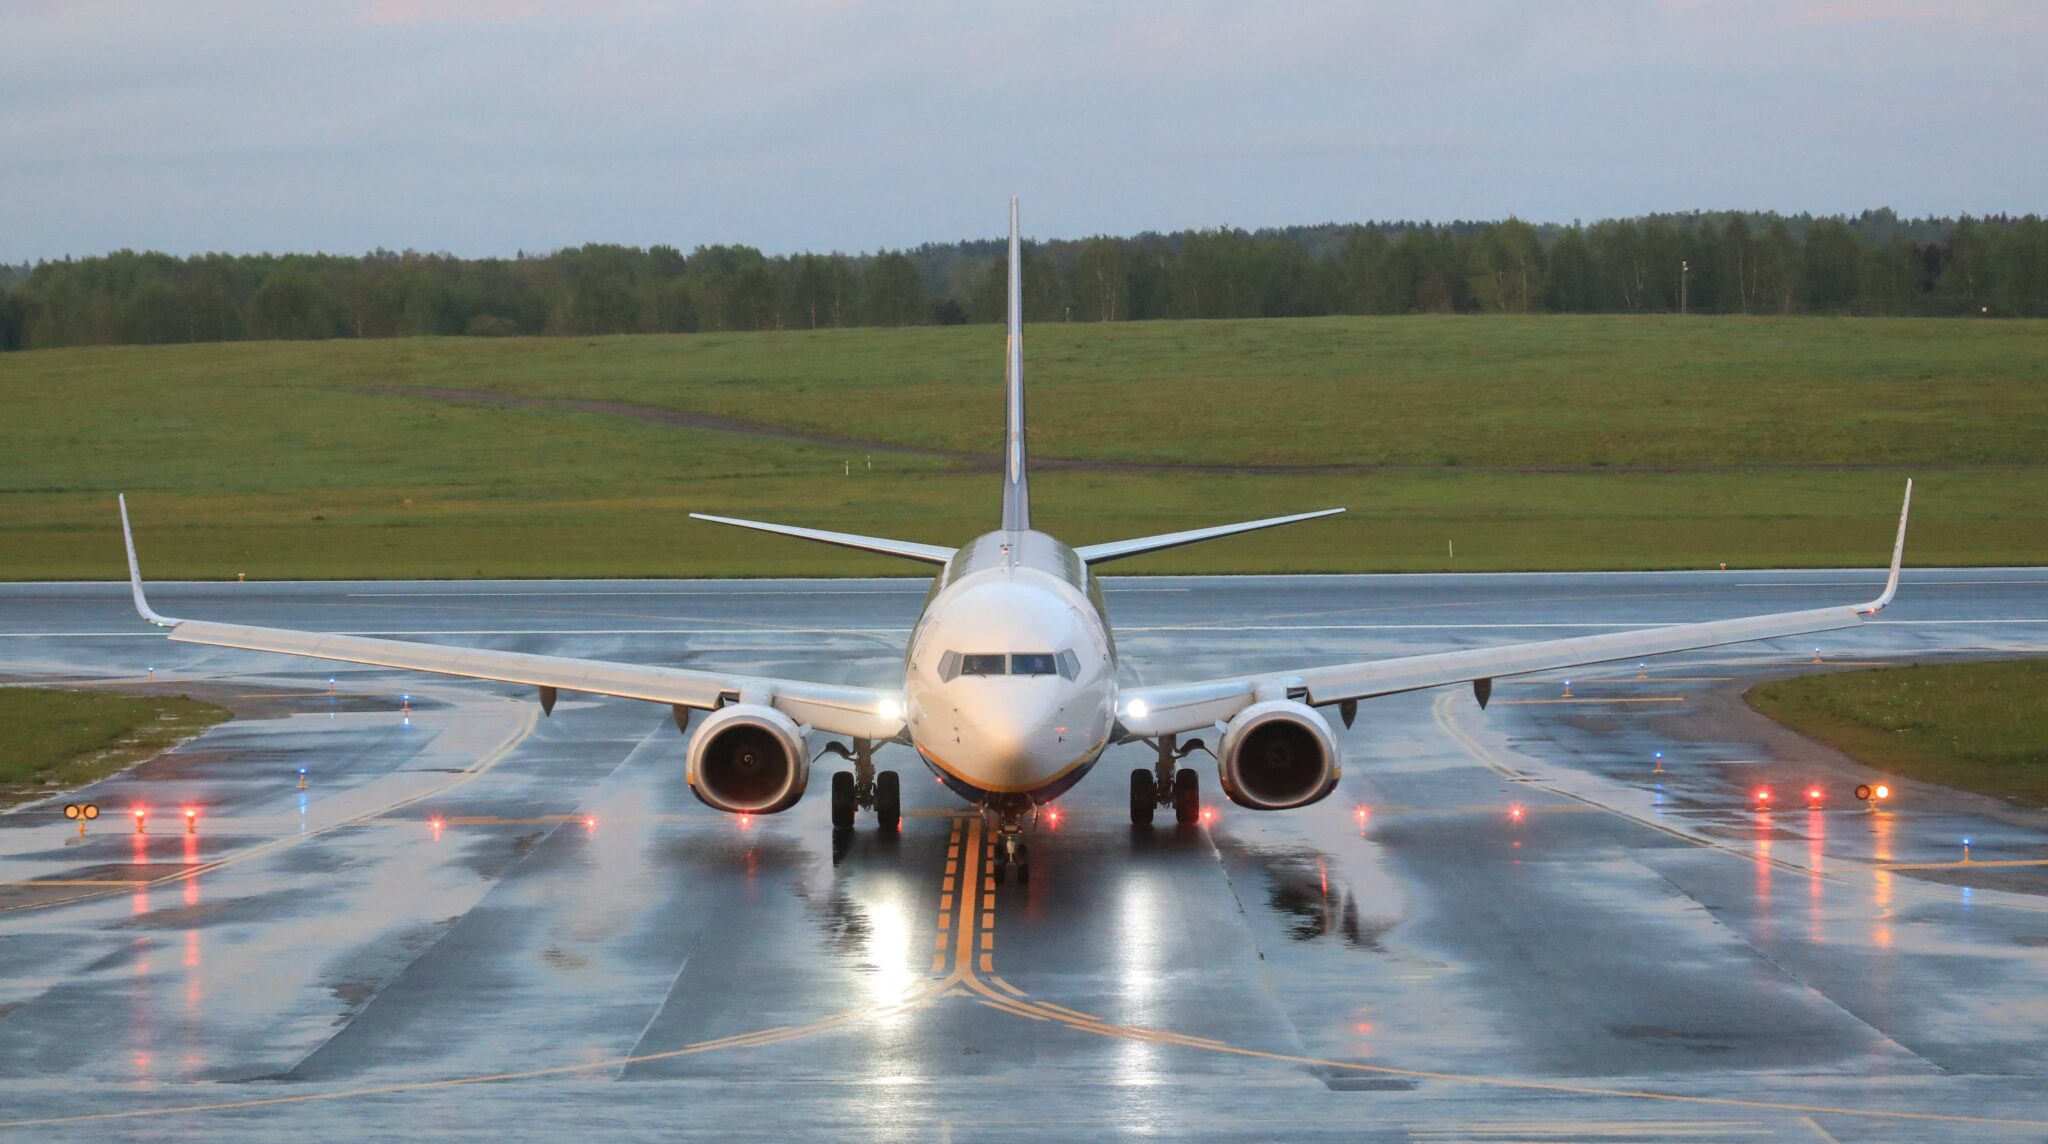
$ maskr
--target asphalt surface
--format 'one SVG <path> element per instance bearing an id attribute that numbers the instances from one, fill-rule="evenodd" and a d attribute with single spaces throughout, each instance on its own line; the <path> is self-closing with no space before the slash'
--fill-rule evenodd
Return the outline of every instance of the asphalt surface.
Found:
<path id="1" fill-rule="evenodd" d="M 1224 802 L 1206 765 L 1209 826 L 1134 831 L 1125 820 L 1125 770 L 1150 763 L 1144 747 L 1114 749 L 1033 839 L 1030 884 L 993 887 L 978 824 L 900 747 L 883 755 L 906 776 L 903 832 L 832 841 L 824 797 L 746 822 L 698 806 L 681 780 L 682 742 L 664 709 L 567 695 L 549 719 L 515 689 L 170 644 L 132 617 L 123 585 L 0 585 L 0 673 L 30 680 L 193 693 L 228 704 L 240 717 L 129 773 L 0 816 L 0 1136 L 239 1139 L 305 1135 L 779 1134 L 892 1139 L 1132 1136 L 1473 1140 L 2048 1139 L 2048 816 L 1909 782 L 1883 812 L 1861 809 L 1849 792 L 1873 774 L 1746 711 L 1739 692 L 1758 678 L 1837 665 L 2048 651 L 2048 570 L 1908 570 L 1898 602 L 1872 625 L 1797 645 L 1759 645 L 1586 671 L 1502 682 L 1484 713 L 1463 688 L 1364 704 L 1336 795 L 1305 811 L 1257 815 Z M 1108 592 L 1129 680 L 1160 681 L 1858 601 L 1876 593 L 1879 572 L 1127 579 Z M 887 682 L 924 591 L 922 581 L 159 585 L 151 603 L 169 614 L 831 680 Z M 82 838 L 57 808 L 83 798 L 106 810 Z"/>

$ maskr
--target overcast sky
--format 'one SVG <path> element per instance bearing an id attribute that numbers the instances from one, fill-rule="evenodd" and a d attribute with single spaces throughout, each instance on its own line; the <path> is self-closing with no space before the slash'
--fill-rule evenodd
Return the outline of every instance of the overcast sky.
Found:
<path id="1" fill-rule="evenodd" d="M 486 256 L 598 241 L 854 251 L 1000 233 L 1008 194 L 1022 196 L 1027 233 L 1050 238 L 1225 224 L 1247 227 L 1382 218 L 1574 220 L 1690 208 L 1838 212 L 1888 205 L 1904 214 L 2048 211 L 2048 3 L 2037 0 L 1438 0 L 1424 2 L 891 4 L 221 0 L 218 4 L 0 0 L 0 261 L 135 248 L 190 251 L 425 249 Z"/>

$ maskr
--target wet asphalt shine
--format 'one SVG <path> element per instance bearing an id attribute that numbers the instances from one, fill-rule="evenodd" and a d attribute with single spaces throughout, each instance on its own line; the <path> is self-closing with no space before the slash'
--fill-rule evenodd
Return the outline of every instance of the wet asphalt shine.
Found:
<path id="1" fill-rule="evenodd" d="M 904 776 L 903 829 L 831 831 L 823 759 L 805 799 L 784 815 L 735 820 L 698 805 L 682 781 L 683 742 L 661 708 L 565 694 L 549 719 L 517 689 L 168 644 L 128 613 L 124 585 L 0 586 L 0 671 L 12 680 L 187 692 L 229 705 L 238 718 L 131 772 L 0 816 L 0 1135 L 268 1140 L 291 1133 L 789 1135 L 900 1139 L 1159 1135 L 1179 1138 L 1857 1140 L 2048 1139 L 2048 816 L 1909 782 L 1875 812 L 1850 794 L 1874 773 L 1748 713 L 1739 693 L 1756 679 L 1857 664 L 2048 651 L 2048 572 L 1912 569 L 1884 621 L 1814 642 L 1718 650 L 1563 675 L 1500 681 L 1485 712 L 1461 689 L 1364 703 L 1336 794 L 1304 811 L 1260 815 L 1228 804 L 1201 755 L 1206 825 L 1131 827 L 1125 783 L 1148 749 L 1115 748 L 1030 836 L 1031 880 L 996 884 L 988 829 L 899 746 L 879 758 Z M 151 601 L 172 614 L 851 682 L 886 681 L 924 589 L 912 581 L 163 584 Z M 1162 681 L 1865 599 L 1880 573 L 1811 571 L 1710 574 L 1121 579 L 1108 592 L 1129 680 Z M 58 808 L 83 798 L 104 809 L 82 837 Z"/>

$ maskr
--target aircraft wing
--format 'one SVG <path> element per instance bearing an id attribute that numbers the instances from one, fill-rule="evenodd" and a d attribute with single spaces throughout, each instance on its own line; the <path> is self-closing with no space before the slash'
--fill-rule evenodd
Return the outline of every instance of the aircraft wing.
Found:
<path id="1" fill-rule="evenodd" d="M 1489 681 L 1494 678 L 1854 627 L 1887 605 L 1895 594 L 1899 579 L 1911 493 L 1908 481 L 1887 582 L 1881 594 L 1867 603 L 1533 642 L 1170 685 L 1130 688 L 1120 694 L 1122 742 L 1203 729 L 1225 722 L 1250 704 L 1268 698 L 1290 697 L 1316 707 L 1455 683 Z"/>
<path id="2" fill-rule="evenodd" d="M 544 690 L 544 702 L 551 706 L 553 691 L 572 691 L 644 700 L 707 711 L 740 699 L 772 705 L 799 724 L 821 732 L 878 740 L 892 739 L 904 729 L 900 696 L 887 690 L 396 640 L 172 618 L 153 611 L 146 600 L 123 496 L 121 512 L 135 606 L 144 619 L 166 629 L 171 641 L 284 654 L 533 686 Z"/>

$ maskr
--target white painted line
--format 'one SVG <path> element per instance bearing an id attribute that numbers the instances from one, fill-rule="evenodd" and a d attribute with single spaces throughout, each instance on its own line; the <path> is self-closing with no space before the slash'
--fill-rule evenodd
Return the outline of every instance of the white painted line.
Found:
<path id="1" fill-rule="evenodd" d="M 2048 587 L 2048 580 L 2038 579 L 1955 580 L 1947 579 L 1918 579 L 1902 576 L 1900 587 L 1927 588 L 1968 585 L 2024 585 Z M 1738 582 L 1733 586 L 1745 588 L 1806 587 L 1819 586 L 1881 588 L 1885 582 L 1881 578 L 1869 580 L 1841 581 L 1782 581 Z"/>
<path id="2" fill-rule="evenodd" d="M 336 629 L 326 634 L 421 637 L 434 636 L 506 636 L 529 635 L 568 636 L 691 635 L 907 635 L 909 627 L 828 628 L 824 627 L 759 627 L 739 626 L 719 628 L 626 628 L 608 629 L 562 628 L 458 629 Z M 1232 632 L 1461 630 L 1572 629 L 1648 629 L 1671 626 L 1680 621 L 1615 623 L 1533 622 L 1411 624 L 1285 625 L 1182 625 L 1116 626 L 1120 635 L 1181 632 Z M 2048 624 L 2048 618 L 2012 618 L 1905 620 L 1866 620 L 1869 626 L 1979 626 Z M 0 638 L 165 638 L 159 631 L 38 631 L 0 632 Z"/>
<path id="3" fill-rule="evenodd" d="M 1118 634 L 1196 631 L 1242 632 L 1311 631 L 1445 630 L 1578 629 L 1610 628 L 1647 630 L 1681 625 L 1692 621 L 1656 621 L 1651 622 L 1597 623 L 1559 622 L 1402 624 L 1296 625 L 1188 625 L 1116 626 Z M 2048 617 L 2038 618 L 1930 620 L 1867 620 L 1868 625 L 1911 625 L 1952 626 L 2048 624 Z"/>
<path id="4" fill-rule="evenodd" d="M 413 598 L 458 599 L 473 597 L 537 597 L 560 601 L 604 597 L 673 597 L 724 596 L 734 598 L 798 595 L 834 596 L 907 596 L 927 591 L 926 581 L 917 581 L 900 586 L 861 590 L 848 589 L 769 588 L 765 589 L 641 590 L 563 591 L 528 590 L 443 591 L 429 592 L 405 591 L 345 593 L 345 598 L 377 599 L 382 598 Z M 1181 587 L 1128 587 L 1106 586 L 1104 591 L 1114 593 L 1188 593 L 1193 589 Z"/>
<path id="5" fill-rule="evenodd" d="M 424 637 L 428 636 L 587 635 L 900 635 L 909 632 L 909 627 L 879 628 L 777 628 L 734 627 L 728 628 L 656 629 L 594 629 L 572 628 L 540 629 L 447 629 L 413 630 L 371 629 L 321 631 L 317 634 Z M 61 632 L 0 632 L 0 638 L 168 638 L 160 631 L 65 631 Z"/>
<path id="6" fill-rule="evenodd" d="M 874 596 L 911 595 L 925 590 L 922 584 L 906 585 L 904 589 L 807 589 L 789 588 L 742 590 L 680 590 L 526 591 L 349 592 L 345 598 L 427 598 L 456 600 L 475 597 L 537 597 L 560 601 L 604 597 L 649 597 L 724 596 L 734 598 L 798 595 L 841 596 Z"/>

